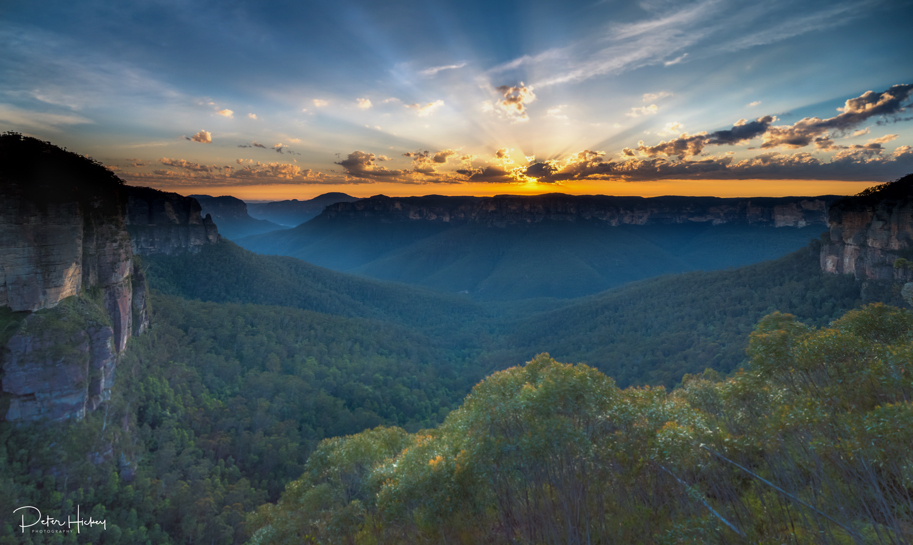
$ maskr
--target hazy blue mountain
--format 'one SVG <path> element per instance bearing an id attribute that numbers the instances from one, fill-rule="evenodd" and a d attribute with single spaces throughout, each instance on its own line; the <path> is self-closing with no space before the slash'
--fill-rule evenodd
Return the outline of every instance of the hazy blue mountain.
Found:
<path id="1" fill-rule="evenodd" d="M 287 227 L 262 219 L 256 219 L 250 216 L 245 202 L 232 196 L 223 196 L 215 197 L 207 195 L 190 195 L 200 203 L 204 214 L 210 214 L 218 227 L 220 234 L 224 237 L 232 240 L 236 240 L 248 236 L 284 229 Z"/>
<path id="2" fill-rule="evenodd" d="M 333 270 L 424 286 L 451 293 L 466 293 L 477 300 L 511 300 L 539 297 L 581 297 L 636 280 L 685 271 L 726 269 L 776 258 L 802 247 L 826 229 L 826 200 L 735 200 L 704 198 L 666 198 L 658 202 L 650 199 L 551 195 L 534 198 L 427 197 L 394 199 L 379 197 L 330 206 L 323 214 L 293 229 L 239 239 L 238 244 L 260 253 L 291 256 Z"/>
<path id="3" fill-rule="evenodd" d="M 351 202 L 359 199 L 338 191 L 320 195 L 312 199 L 300 201 L 296 199 L 263 203 L 248 203 L 247 208 L 250 215 L 254 218 L 270 221 L 288 227 L 295 227 L 319 215 L 326 206 L 339 202 Z"/>

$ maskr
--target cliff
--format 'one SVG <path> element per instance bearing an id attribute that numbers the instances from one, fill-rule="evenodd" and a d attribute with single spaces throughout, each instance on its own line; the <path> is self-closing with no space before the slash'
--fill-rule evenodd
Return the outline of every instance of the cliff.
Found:
<path id="1" fill-rule="evenodd" d="M 827 207 L 839 197 L 828 196 L 820 197 L 757 198 L 747 199 L 703 197 L 658 197 L 652 198 L 548 194 L 536 196 L 452 197 L 431 196 L 423 197 L 391 198 L 381 195 L 353 202 L 340 202 L 327 206 L 321 216 L 328 219 L 341 217 L 362 218 L 379 218 L 385 221 L 425 220 L 434 222 L 477 223 L 495 226 L 553 221 L 568 221 L 593 220 L 613 226 L 628 225 L 707 223 L 714 225 L 733 223 L 782 227 L 802 227 L 827 223 Z"/>
<path id="2" fill-rule="evenodd" d="M 192 198 L 144 187 L 131 187 L 127 186 L 126 223 L 134 253 L 140 255 L 169 255 L 185 252 L 198 253 L 203 245 L 214 243 L 220 241 L 220 235 L 217 227 L 210 215 L 202 216 L 202 208 L 198 201 Z"/>
<path id="3" fill-rule="evenodd" d="M 148 326 L 145 277 L 134 255 L 198 250 L 201 244 L 219 240 L 215 225 L 199 217 L 200 205 L 188 198 L 144 188 L 130 188 L 102 165 L 44 142 L 10 133 L 0 136 L 0 308 L 5 315 L 26 314 L 24 319 L 4 323 L 0 353 L 0 419 L 12 420 L 81 418 L 109 396 L 118 355 L 124 351 L 130 336 L 142 333 Z"/>
<path id="4" fill-rule="evenodd" d="M 895 261 L 900 258 L 910 258 L 913 253 L 913 175 L 908 175 L 900 180 L 870 189 L 856 196 L 839 200 L 832 205 L 829 214 L 829 234 L 822 247 L 820 257 L 821 268 L 827 272 L 837 274 L 853 274 L 858 280 L 880 280 L 906 282 L 913 280 L 913 271 L 906 268 L 894 268 Z"/>

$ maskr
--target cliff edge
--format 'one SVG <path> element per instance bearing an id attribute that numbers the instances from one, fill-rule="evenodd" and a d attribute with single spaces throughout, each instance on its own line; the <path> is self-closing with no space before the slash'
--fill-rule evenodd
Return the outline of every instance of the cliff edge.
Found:
<path id="1" fill-rule="evenodd" d="M 200 206 L 193 199 L 150 189 L 130 187 L 99 163 L 36 139 L 9 132 L 0 136 L 0 309 L 0 420 L 20 420 L 81 418 L 109 397 L 117 358 L 125 349 L 130 336 L 142 333 L 149 325 L 145 276 L 134 255 L 199 250 L 200 245 L 219 240 L 215 224 L 200 217 Z"/>
<path id="2" fill-rule="evenodd" d="M 714 225 L 734 223 L 780 227 L 802 227 L 827 223 L 828 204 L 838 199 L 834 196 L 769 198 L 656 197 L 578 196 L 553 193 L 533 196 L 500 195 L 493 197 L 450 197 L 436 196 L 392 198 L 380 195 L 351 202 L 338 202 L 327 206 L 320 217 L 324 219 L 341 218 L 377 218 L 384 222 L 418 220 L 449 223 L 477 223 L 499 227 L 548 221 L 573 221 L 594 220 L 611 226 L 632 225 L 707 223 Z"/>
<path id="3" fill-rule="evenodd" d="M 896 259 L 913 257 L 913 173 L 896 181 L 871 188 L 855 196 L 842 199 L 832 205 L 829 212 L 829 233 L 822 247 L 820 257 L 822 271 L 837 274 L 853 274 L 859 280 L 881 280 L 901 282 L 913 282 L 913 270 L 895 266 Z"/>

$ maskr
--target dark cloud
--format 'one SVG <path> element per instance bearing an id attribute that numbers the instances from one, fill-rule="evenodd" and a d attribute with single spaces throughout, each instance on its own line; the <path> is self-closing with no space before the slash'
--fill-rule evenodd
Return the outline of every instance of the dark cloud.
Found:
<path id="1" fill-rule="evenodd" d="M 795 149 L 810 145 L 816 138 L 827 135 L 832 131 L 841 134 L 853 129 L 873 117 L 883 117 L 889 120 L 900 120 L 900 114 L 906 110 L 905 102 L 913 95 L 913 84 L 893 85 L 889 90 L 879 93 L 868 91 L 859 97 L 847 100 L 839 115 L 828 119 L 812 118 L 805 118 L 790 126 L 770 127 L 764 136 L 763 148 L 783 147 Z"/>
<path id="2" fill-rule="evenodd" d="M 499 166 L 486 166 L 485 168 L 475 169 L 461 169 L 456 172 L 467 177 L 467 181 L 493 183 L 511 183 L 516 181 L 509 171 Z"/>
<path id="3" fill-rule="evenodd" d="M 552 181 L 549 177 L 559 171 L 561 169 L 556 164 L 549 162 L 536 162 L 531 164 L 525 169 L 524 174 L 527 176 L 539 179 L 539 181 Z"/>
<path id="4" fill-rule="evenodd" d="M 658 144 L 653 146 L 645 146 L 643 141 L 639 141 L 637 149 L 623 148 L 623 154 L 629 157 L 634 157 L 638 154 L 636 152 L 649 157 L 654 157 L 662 155 L 667 156 L 678 156 L 681 160 L 686 157 L 700 154 L 708 143 L 709 138 L 707 133 L 700 133 L 693 135 L 683 134 L 677 138 L 669 141 L 662 141 Z"/>
<path id="5" fill-rule="evenodd" d="M 777 119 L 773 116 L 768 115 L 751 122 L 747 122 L 743 119 L 739 121 L 730 129 L 713 132 L 708 135 L 707 145 L 732 145 L 747 141 L 762 135 L 767 131 L 770 125 Z"/>
<path id="6" fill-rule="evenodd" d="M 447 163 L 449 157 L 457 155 L 456 151 L 450 149 L 446 149 L 436 152 L 431 160 L 436 163 L 443 164 Z"/>
<path id="7" fill-rule="evenodd" d="M 683 159 L 701 154 L 708 145 L 735 145 L 763 136 L 761 148 L 769 149 L 778 147 L 797 149 L 813 144 L 821 151 L 831 151 L 848 148 L 835 144 L 830 136 L 832 132 L 842 135 L 875 116 L 885 117 L 896 121 L 905 109 L 905 103 L 913 94 L 913 85 L 894 85 L 889 90 L 879 93 L 868 91 L 859 97 L 847 100 L 839 115 L 829 119 L 805 118 L 792 125 L 772 126 L 778 118 L 768 115 L 747 123 L 744 119 L 735 123 L 732 128 L 713 132 L 690 135 L 684 134 L 668 142 L 664 141 L 652 146 L 639 142 L 637 148 L 625 148 L 622 153 L 628 157 L 644 156 L 649 157 L 676 157 Z"/>
<path id="8" fill-rule="evenodd" d="M 441 165 L 447 164 L 449 158 L 458 155 L 457 151 L 450 149 L 446 149 L 433 153 L 427 150 L 403 153 L 403 156 L 408 157 L 412 159 L 412 171 L 420 174 L 429 175 L 438 174 L 437 168 Z M 377 160 L 382 160 L 379 156 Z"/>
<path id="9" fill-rule="evenodd" d="M 407 171 L 387 169 L 376 164 L 377 157 L 372 153 L 366 153 L 359 151 L 355 151 L 348 155 L 346 159 L 336 163 L 343 167 L 345 173 L 351 176 L 359 178 L 390 178 L 403 176 L 409 173 Z"/>

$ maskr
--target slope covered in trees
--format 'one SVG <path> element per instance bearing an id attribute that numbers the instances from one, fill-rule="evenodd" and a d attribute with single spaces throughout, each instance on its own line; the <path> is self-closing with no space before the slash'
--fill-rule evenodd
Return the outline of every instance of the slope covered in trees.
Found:
<path id="1" fill-rule="evenodd" d="M 614 543 L 908 543 L 913 537 L 913 482 L 910 475 L 913 420 L 913 388 L 908 378 L 913 369 L 913 314 L 879 304 L 849 313 L 826 328 L 812 328 L 783 313 L 765 316 L 751 336 L 752 370 L 721 381 L 715 372 L 685 377 L 684 386 L 669 393 L 658 387 L 619 389 L 610 378 L 585 365 L 564 365 L 542 353 L 524 365 L 496 373 L 475 387 L 464 403 L 438 428 L 411 434 L 397 428 L 380 428 L 322 442 L 305 466 L 304 476 L 288 485 L 278 504 L 266 504 L 247 520 L 256 531 L 250 543 Z"/>

